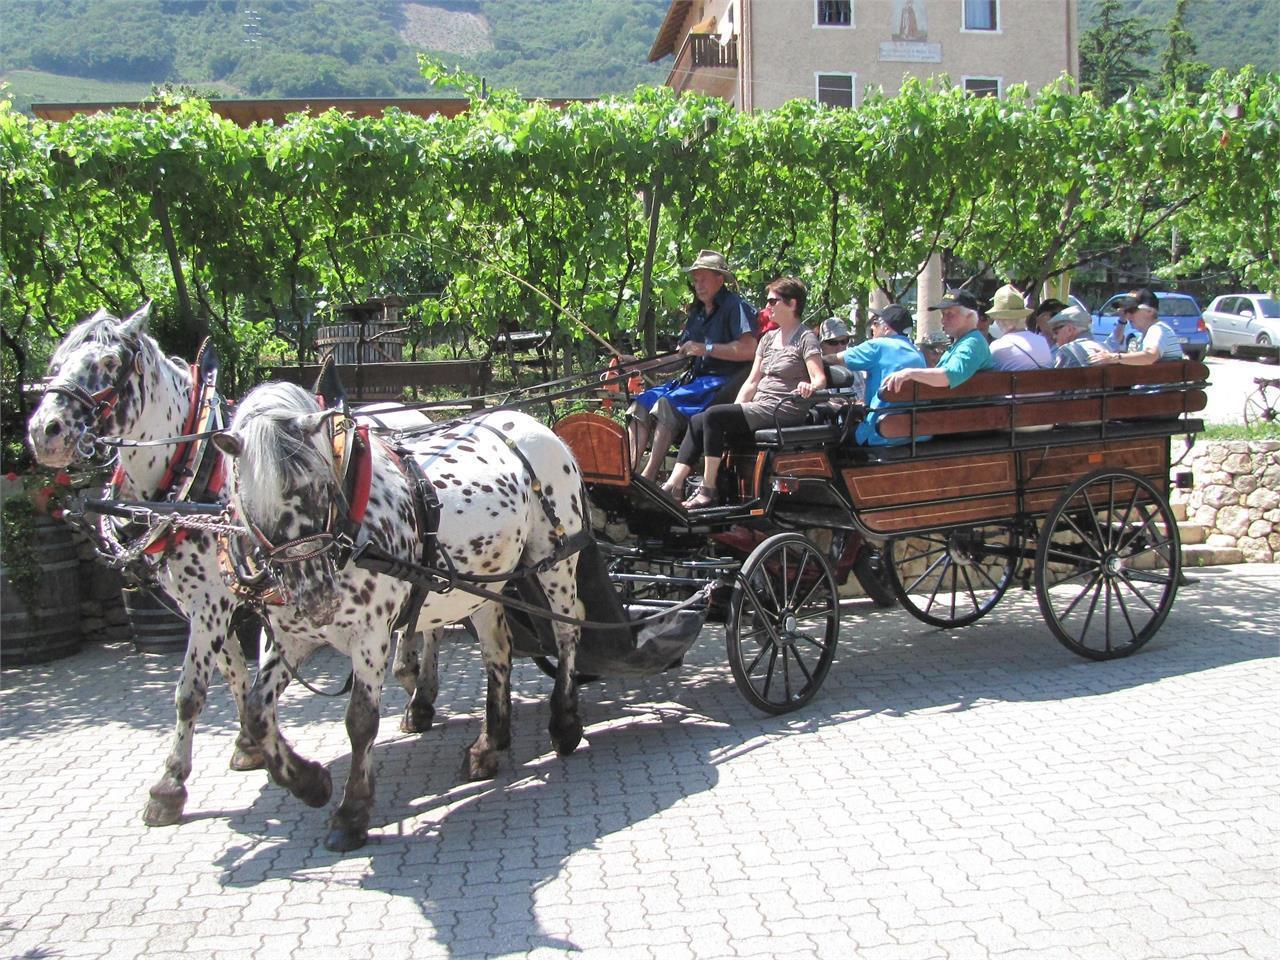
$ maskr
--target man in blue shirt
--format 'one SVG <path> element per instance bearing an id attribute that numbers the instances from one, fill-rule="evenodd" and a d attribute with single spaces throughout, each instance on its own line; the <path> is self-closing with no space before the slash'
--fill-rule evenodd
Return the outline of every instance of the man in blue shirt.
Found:
<path id="1" fill-rule="evenodd" d="M 628 412 L 628 441 L 634 469 L 652 434 L 652 451 L 640 475 L 654 482 L 673 440 L 692 416 L 712 405 L 722 387 L 735 375 L 746 373 L 754 360 L 757 345 L 755 310 L 725 283 L 734 278 L 722 253 L 703 249 L 687 270 L 696 295 L 680 337 L 679 353 L 695 358 L 689 375 L 654 387 L 637 395 Z"/>
<path id="2" fill-rule="evenodd" d="M 942 311 L 942 328 L 953 342 L 934 367 L 905 369 L 892 374 L 883 381 L 881 389 L 894 390 L 911 382 L 953 389 L 964 383 L 977 372 L 994 368 L 990 351 L 986 340 L 978 329 L 979 300 L 969 291 L 961 290 L 950 294 L 929 309 Z"/>
<path id="3" fill-rule="evenodd" d="M 906 438 L 886 439 L 879 434 L 876 425 L 886 409 L 896 405 L 879 397 L 880 384 L 885 377 L 901 370 L 927 367 L 922 353 L 905 334 L 912 324 L 912 316 L 906 308 L 898 304 L 891 304 L 880 311 L 873 310 L 871 317 L 871 338 L 847 350 L 843 357 L 845 365 L 853 371 L 866 371 L 866 392 L 868 415 L 857 427 L 855 438 L 860 445 L 896 445 L 908 442 Z"/>

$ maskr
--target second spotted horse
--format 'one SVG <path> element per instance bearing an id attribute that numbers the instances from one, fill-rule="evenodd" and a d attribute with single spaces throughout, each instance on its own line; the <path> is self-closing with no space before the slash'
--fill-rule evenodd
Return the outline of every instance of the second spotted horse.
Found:
<path id="1" fill-rule="evenodd" d="M 481 732 L 468 751 L 465 770 L 473 780 L 492 776 L 510 742 L 511 634 L 503 604 L 442 582 L 435 591 L 359 566 L 362 557 L 376 558 L 375 569 L 417 564 L 501 589 L 508 580 L 519 579 L 522 594 L 540 596 L 551 613 L 557 663 L 549 729 L 554 747 L 563 756 L 575 750 L 583 734 L 574 672 L 580 607 L 576 574 L 579 551 L 592 545 L 578 466 L 568 448 L 551 431 L 527 415 L 507 410 L 444 425 L 394 448 L 293 385 L 269 382 L 246 394 L 228 430 L 214 438 L 218 448 L 232 460 L 229 489 L 236 516 L 246 532 L 224 541 L 238 569 L 257 572 L 248 579 L 275 603 L 261 603 L 275 636 L 247 702 L 248 723 L 263 749 L 272 778 L 312 806 L 323 806 L 332 794 L 329 774 L 320 764 L 301 758 L 279 732 L 275 700 L 288 681 L 290 668 L 326 642 L 351 657 L 353 684 L 346 721 L 351 743 L 351 767 L 343 800 L 332 818 L 326 845 L 334 850 L 353 850 L 366 842 L 373 794 L 372 750 L 378 729 L 380 696 L 396 624 L 414 618 L 426 630 L 469 619 L 479 640 L 489 683 Z"/>

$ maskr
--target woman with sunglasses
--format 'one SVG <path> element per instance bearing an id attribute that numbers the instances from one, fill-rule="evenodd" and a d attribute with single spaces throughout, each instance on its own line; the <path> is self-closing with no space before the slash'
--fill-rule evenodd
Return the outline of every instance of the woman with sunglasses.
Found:
<path id="1" fill-rule="evenodd" d="M 675 468 L 663 488 L 673 497 L 679 497 L 699 455 L 704 458 L 702 485 L 694 495 L 682 503 L 686 509 L 699 509 L 717 505 L 716 482 L 728 437 L 750 437 L 756 429 L 776 425 L 785 426 L 803 423 L 814 391 L 827 386 L 818 337 L 801 322 L 808 291 L 800 280 L 786 276 L 769 284 L 766 302 L 778 327 L 761 338 L 750 374 L 732 404 L 716 405 L 693 417 L 679 451 Z"/>

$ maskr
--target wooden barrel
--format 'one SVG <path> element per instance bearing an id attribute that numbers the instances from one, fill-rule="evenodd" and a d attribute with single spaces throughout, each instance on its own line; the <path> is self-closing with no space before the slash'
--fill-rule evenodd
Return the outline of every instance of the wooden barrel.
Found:
<path id="1" fill-rule="evenodd" d="M 398 321 L 368 321 L 364 323 L 342 323 L 318 327 L 315 341 L 317 352 L 320 357 L 331 355 L 336 363 L 344 364 L 394 362 L 402 362 L 406 338 L 405 326 Z"/>
<path id="2" fill-rule="evenodd" d="M 81 641 L 79 590 L 80 583 L 78 552 L 70 529 L 65 523 L 43 516 L 34 517 L 33 558 L 40 568 L 40 575 L 32 601 L 33 611 L 28 609 L 25 601 L 9 578 L 6 563 L 13 563 L 13 557 L 0 557 L 0 643 L 0 664 L 6 667 L 47 661 L 67 656 L 78 651 Z"/>
<path id="3" fill-rule="evenodd" d="M 151 592 L 146 590 L 126 589 L 123 593 L 124 604 L 133 628 L 135 650 L 141 653 L 164 654 L 185 652 L 188 640 L 189 626 L 187 620 L 171 611 L 172 602 L 164 598 L 158 598 Z"/>

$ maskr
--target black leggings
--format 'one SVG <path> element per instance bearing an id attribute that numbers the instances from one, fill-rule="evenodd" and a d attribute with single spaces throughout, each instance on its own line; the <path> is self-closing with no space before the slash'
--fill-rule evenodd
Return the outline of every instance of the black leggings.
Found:
<path id="1" fill-rule="evenodd" d="M 692 418 L 677 455 L 677 463 L 693 466 L 701 455 L 712 457 L 722 457 L 725 451 L 725 441 L 728 436 L 751 438 L 752 432 L 742 406 L 738 404 L 719 404 L 710 407 Z"/>

